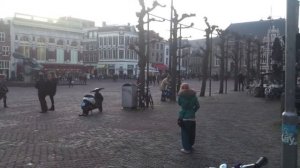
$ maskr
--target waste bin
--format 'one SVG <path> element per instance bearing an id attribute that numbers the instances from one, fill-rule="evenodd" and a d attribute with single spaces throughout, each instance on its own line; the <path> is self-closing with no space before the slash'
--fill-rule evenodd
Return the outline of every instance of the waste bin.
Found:
<path id="1" fill-rule="evenodd" d="M 122 86 L 122 104 L 123 108 L 136 108 L 137 106 L 137 86 L 135 84 L 131 84 L 127 83 Z"/>

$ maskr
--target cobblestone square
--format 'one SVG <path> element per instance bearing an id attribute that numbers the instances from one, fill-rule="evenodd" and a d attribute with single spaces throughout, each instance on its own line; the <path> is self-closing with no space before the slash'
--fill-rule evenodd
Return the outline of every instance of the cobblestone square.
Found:
<path id="1" fill-rule="evenodd" d="M 137 168 L 201 168 L 212 166 L 217 166 L 225 162 L 230 164 L 255 162 L 260 156 L 266 156 L 269 160 L 268 168 L 280 168 L 281 132 L 281 122 L 279 110 L 279 101 L 269 101 L 262 98 L 255 98 L 243 92 L 232 92 L 232 81 L 228 86 L 228 94 L 217 94 L 219 82 L 213 82 L 212 96 L 200 97 L 200 109 L 197 113 L 197 121 L 195 151 L 189 155 L 181 153 L 180 130 L 176 123 L 179 105 L 169 102 L 160 102 L 160 91 L 158 86 L 150 86 L 155 106 L 153 110 L 123 110 L 121 104 L 121 87 L 126 81 L 121 80 L 114 82 L 107 80 L 102 81 L 88 81 L 88 85 L 77 85 L 72 88 L 65 86 L 59 86 L 55 98 L 56 110 L 45 113 L 39 113 L 40 109 L 36 89 L 31 87 L 9 87 L 8 100 L 9 108 L 4 109 L 1 101 L 0 108 L 0 167 L 14 167 L 19 168 L 23 167 L 50 168 L 61 167 L 66 168 L 70 167 L 83 168 L 112 168 L 116 167 Z M 89 117 L 79 117 L 82 96 L 96 87 L 104 87 L 103 93 L 104 99 L 104 110 L 101 114 L 95 110 Z M 191 85 L 199 94 L 200 84 L 199 80 L 190 80 Z M 48 106 L 51 102 L 47 98 Z"/>

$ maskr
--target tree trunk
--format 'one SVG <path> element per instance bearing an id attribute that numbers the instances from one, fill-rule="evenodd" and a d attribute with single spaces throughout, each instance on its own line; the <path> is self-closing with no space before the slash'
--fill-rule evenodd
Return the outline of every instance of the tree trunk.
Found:
<path id="1" fill-rule="evenodd" d="M 205 95 L 206 87 L 206 83 L 208 76 L 208 66 L 209 50 L 210 47 L 209 42 L 209 30 L 206 30 L 206 45 L 205 56 L 203 60 L 202 69 L 202 82 L 200 94 L 200 97 L 204 97 Z"/>
<path id="2" fill-rule="evenodd" d="M 238 77 L 239 65 L 239 61 L 240 47 L 239 40 L 236 40 L 235 45 L 234 60 L 233 58 L 234 64 L 234 80 L 235 78 L 234 87 L 234 91 L 238 91 Z"/>
<path id="3" fill-rule="evenodd" d="M 219 94 L 223 94 L 224 88 L 224 77 L 225 71 L 224 73 L 225 57 L 225 38 L 223 34 L 222 36 L 224 37 L 221 37 L 221 42 L 220 47 L 221 51 L 220 66 L 220 81 Z"/>
<path id="4" fill-rule="evenodd" d="M 246 85 L 250 84 L 249 83 L 250 73 L 250 61 L 251 47 L 251 41 L 249 38 L 247 41 L 247 48 L 246 63 L 246 70 L 247 68 L 246 77 Z"/>
<path id="5" fill-rule="evenodd" d="M 257 72 L 257 79 L 260 79 L 261 70 L 260 66 L 261 68 L 261 54 L 260 50 L 261 46 L 260 42 L 257 42 L 257 66 L 256 64 Z"/>

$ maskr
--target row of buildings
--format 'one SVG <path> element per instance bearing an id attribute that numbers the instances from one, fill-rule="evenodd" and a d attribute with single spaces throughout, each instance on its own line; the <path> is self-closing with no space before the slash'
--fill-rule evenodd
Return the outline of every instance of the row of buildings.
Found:
<path id="1" fill-rule="evenodd" d="M 138 43 L 138 33 L 133 25 L 121 25 L 123 26 L 101 24 L 103 26 L 96 26 L 94 21 L 86 20 L 68 17 L 63 17 L 56 19 L 52 19 L 17 13 L 11 18 L 0 19 L 0 74 L 3 74 L 10 79 L 16 79 L 32 72 L 24 66 L 24 60 L 13 56 L 15 52 L 42 65 L 41 71 L 54 71 L 60 76 L 65 76 L 71 74 L 77 76 L 83 73 L 87 73 L 96 76 L 111 76 L 115 75 L 124 76 L 135 76 L 139 73 L 138 66 L 138 56 L 136 52 L 130 49 L 130 45 L 134 45 Z M 270 65 L 270 56 L 272 43 L 275 37 L 280 37 L 284 30 L 284 19 L 231 24 L 227 29 L 243 35 L 248 35 L 260 39 L 263 43 L 261 50 L 262 54 L 262 69 L 268 70 Z M 149 56 L 149 64 L 151 73 L 162 73 L 168 69 L 169 59 L 169 43 L 153 31 L 150 31 Z M 190 41 L 184 40 L 181 45 L 186 46 L 179 51 L 181 56 L 180 63 L 180 69 L 183 74 L 201 74 L 201 54 L 198 54 L 200 46 L 205 46 L 205 40 L 200 40 Z M 219 59 L 216 55 L 220 52 L 218 45 L 218 38 L 214 38 L 213 43 L 212 65 L 213 74 L 218 74 Z M 229 72 L 233 67 L 232 62 L 230 59 L 227 63 Z M 245 63 L 245 58 L 241 59 Z M 240 51 L 244 52 L 245 49 Z"/>

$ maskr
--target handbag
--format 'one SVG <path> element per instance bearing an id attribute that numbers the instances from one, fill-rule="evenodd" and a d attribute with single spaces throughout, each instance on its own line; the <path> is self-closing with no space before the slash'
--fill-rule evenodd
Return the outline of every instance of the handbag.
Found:
<path id="1" fill-rule="evenodd" d="M 183 127 L 183 119 L 182 118 L 178 118 L 177 123 L 179 127 Z"/>

